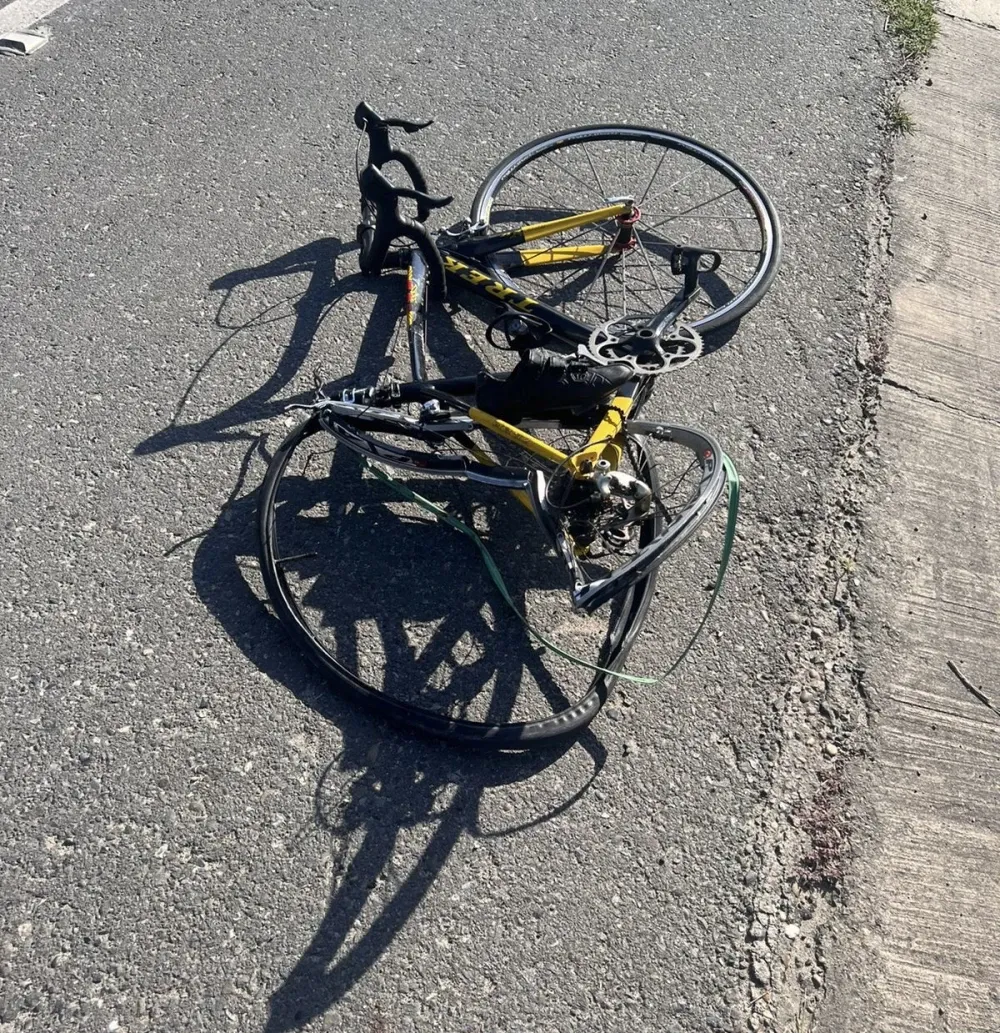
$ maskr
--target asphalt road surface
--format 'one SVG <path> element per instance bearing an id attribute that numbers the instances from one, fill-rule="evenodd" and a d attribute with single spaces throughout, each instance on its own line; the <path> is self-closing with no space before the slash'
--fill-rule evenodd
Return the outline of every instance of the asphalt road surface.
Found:
<path id="1" fill-rule="evenodd" d="M 876 18 L 863 0 L 738 2 L 460 3 L 367 0 L 151 5 L 72 0 L 46 20 L 53 38 L 32 57 L 0 61 L 0 356 L 3 552 L 0 772 L 0 1030 L 342 1030 L 348 1033 L 742 1029 L 750 993 L 747 938 L 780 731 L 777 715 L 808 564 L 856 387 L 852 338 L 860 328 L 868 176 L 882 146 L 877 123 L 885 61 Z M 254 499 L 265 453 L 284 430 L 283 404 L 310 386 L 315 369 L 350 371 L 377 294 L 356 276 L 353 105 L 363 97 L 388 113 L 439 120 L 415 142 L 433 190 L 454 193 L 460 215 L 488 167 L 522 141 L 565 125 L 618 120 L 668 126 L 718 146 L 756 174 L 780 211 L 787 242 L 779 281 L 728 344 L 659 391 L 658 410 L 709 428 L 727 445 L 746 480 L 742 540 L 712 632 L 666 685 L 619 692 L 583 739 L 555 755 L 517 760 L 465 756 L 394 733 L 327 696 L 254 596 Z M 660 671 L 683 640 L 663 591 L 631 669 Z"/>

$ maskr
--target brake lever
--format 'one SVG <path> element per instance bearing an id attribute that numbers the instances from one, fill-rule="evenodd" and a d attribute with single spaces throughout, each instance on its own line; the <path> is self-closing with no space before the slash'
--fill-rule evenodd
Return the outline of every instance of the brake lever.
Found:
<path id="1" fill-rule="evenodd" d="M 407 151 L 393 147 L 389 137 L 389 127 L 399 127 L 409 134 L 433 124 L 433 120 L 424 122 L 415 122 L 399 119 L 384 119 L 364 102 L 360 102 L 355 110 L 354 119 L 356 125 L 369 142 L 368 166 L 380 170 L 383 165 L 395 161 L 401 165 L 410 178 L 416 195 L 407 195 L 418 204 L 418 221 L 425 222 L 433 208 L 442 207 L 452 199 L 436 198 L 429 194 L 425 178 L 416 160 Z M 356 165 L 360 186 L 362 176 L 359 157 L 361 142 L 359 138 L 358 156 L 356 154 Z"/>
<path id="2" fill-rule="evenodd" d="M 454 199 L 452 195 L 442 196 L 431 195 L 425 192 L 405 187 L 398 187 L 393 188 L 397 197 L 403 197 L 415 201 L 425 206 L 429 209 L 433 209 L 445 207 L 451 204 Z"/>
<path id="3" fill-rule="evenodd" d="M 370 164 L 363 170 L 359 178 L 364 197 L 384 206 L 394 205 L 397 198 L 409 199 L 428 209 L 442 208 L 452 203 L 453 196 L 436 196 L 416 188 L 394 186 L 377 166 Z"/>

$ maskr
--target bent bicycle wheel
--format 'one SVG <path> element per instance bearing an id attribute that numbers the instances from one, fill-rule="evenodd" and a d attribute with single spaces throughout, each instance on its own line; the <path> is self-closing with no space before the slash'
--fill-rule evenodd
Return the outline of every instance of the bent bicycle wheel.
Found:
<path id="1" fill-rule="evenodd" d="M 495 278 L 585 324 L 596 325 L 630 314 L 661 311 L 682 282 L 671 270 L 671 256 L 676 245 L 716 250 L 723 258 L 719 270 L 701 277 L 702 289 L 682 318 L 701 333 L 730 324 L 755 306 L 771 284 L 781 259 L 780 223 L 770 201 L 751 176 L 719 151 L 680 135 L 661 130 L 627 125 L 596 125 L 555 133 L 525 144 L 491 170 L 472 202 L 471 221 L 500 232 L 608 205 L 627 196 L 641 210 L 628 248 L 608 250 L 619 229 L 615 219 L 558 233 L 536 246 L 488 257 Z M 593 248 L 592 256 L 566 257 L 587 244 Z"/>
<path id="2" fill-rule="evenodd" d="M 322 429 L 315 414 L 290 433 L 274 455 L 259 495 L 260 571 L 276 615 L 306 656 L 320 668 L 334 691 L 403 726 L 456 743 L 494 749 L 523 749 L 575 734 L 592 720 L 606 699 L 615 677 L 576 665 L 531 638 L 490 579 L 473 544 L 366 470 L 357 455 Z M 591 616 L 572 610 L 567 571 L 548 546 L 532 515 L 508 492 L 462 481 L 395 470 L 392 477 L 475 528 L 497 561 L 515 605 L 539 631 L 565 651 L 614 672 L 621 669 L 652 599 L 654 576 L 640 580 L 602 612 Z M 649 464 L 664 446 L 635 439 L 625 458 L 671 506 L 679 507 L 685 477 L 697 462 L 691 454 L 677 457 L 669 480 L 662 482 Z M 672 515 L 661 505 L 628 542 L 611 521 L 588 564 L 621 561 L 617 553 L 643 547 Z M 455 445 L 409 440 L 407 447 L 434 450 Z"/>

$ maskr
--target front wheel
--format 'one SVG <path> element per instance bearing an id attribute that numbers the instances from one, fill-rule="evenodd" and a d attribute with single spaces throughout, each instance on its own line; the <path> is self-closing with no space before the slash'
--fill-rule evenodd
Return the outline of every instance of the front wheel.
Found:
<path id="1" fill-rule="evenodd" d="M 678 245 L 717 251 L 723 258 L 719 270 L 701 277 L 702 290 L 684 314 L 684 320 L 702 333 L 730 324 L 755 306 L 771 284 L 781 259 L 781 230 L 773 205 L 751 176 L 720 152 L 686 137 L 663 130 L 626 125 L 596 125 L 554 133 L 526 144 L 498 164 L 482 183 L 472 205 L 471 221 L 499 232 L 599 208 L 629 197 L 641 211 L 627 246 L 614 251 L 619 228 L 615 219 L 556 234 L 519 252 L 490 256 L 494 278 L 592 327 L 631 314 L 656 312 L 664 308 L 682 281 L 671 270 L 671 256 Z M 563 260 L 558 249 L 587 245 L 604 245 L 585 260 Z"/>

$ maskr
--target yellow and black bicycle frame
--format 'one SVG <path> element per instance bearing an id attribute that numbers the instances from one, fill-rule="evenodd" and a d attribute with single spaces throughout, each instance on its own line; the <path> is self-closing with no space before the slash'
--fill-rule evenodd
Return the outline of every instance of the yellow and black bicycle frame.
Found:
<path id="1" fill-rule="evenodd" d="M 513 232 L 457 242 L 452 247 L 439 239 L 446 276 L 490 300 L 506 305 L 513 312 L 528 313 L 547 324 L 557 336 L 567 341 L 582 343 L 589 339 L 591 328 L 498 281 L 477 260 L 478 256 L 514 249 L 522 266 L 602 261 L 615 244 L 613 240 L 603 244 L 553 245 L 547 248 L 522 248 L 518 245 L 539 241 L 565 231 L 628 216 L 635 210 L 630 200 L 608 206 L 522 227 Z M 621 430 L 632 407 L 638 380 L 624 386 L 608 408 L 584 447 L 569 455 L 522 429 L 473 406 L 468 415 L 476 424 L 547 462 L 564 467 L 579 477 L 587 477 L 602 458 L 617 470 L 622 454 Z M 413 252 L 407 287 L 407 321 L 409 326 L 411 359 L 415 381 L 424 379 L 423 287 L 426 280 L 426 267 L 418 252 Z"/>
<path id="2" fill-rule="evenodd" d="M 544 222 L 526 225 L 508 233 L 472 238 L 450 247 L 446 244 L 441 249 L 446 275 L 492 300 L 502 302 L 514 311 L 531 313 L 545 320 L 556 334 L 570 341 L 584 341 L 589 337 L 590 328 L 494 279 L 490 273 L 476 261 L 477 257 L 502 251 L 515 251 L 521 265 L 526 267 L 600 261 L 616 247 L 616 238 L 602 244 L 552 245 L 546 248 L 521 248 L 523 244 L 538 241 L 565 231 L 629 216 L 635 210 L 632 201 L 624 202 Z"/>
<path id="3" fill-rule="evenodd" d="M 570 455 L 565 453 L 526 431 L 474 407 L 469 412 L 469 417 L 478 425 L 550 463 L 564 467 L 581 477 L 589 476 L 599 460 L 606 460 L 613 469 L 617 469 L 622 455 L 622 445 L 620 435 L 633 400 L 631 395 L 622 394 L 616 397 L 606 410 L 602 419 L 583 448 Z"/>

